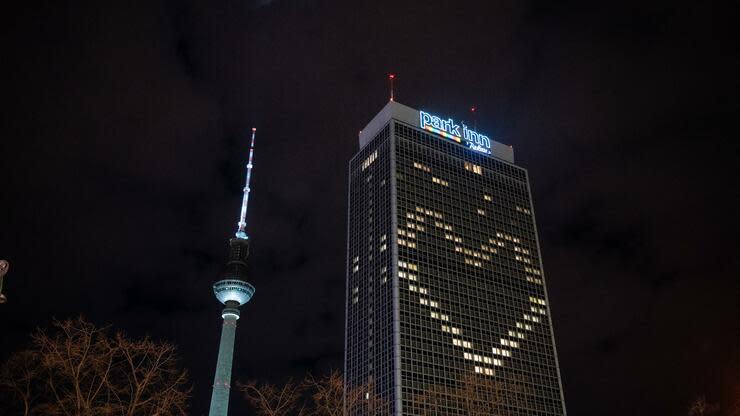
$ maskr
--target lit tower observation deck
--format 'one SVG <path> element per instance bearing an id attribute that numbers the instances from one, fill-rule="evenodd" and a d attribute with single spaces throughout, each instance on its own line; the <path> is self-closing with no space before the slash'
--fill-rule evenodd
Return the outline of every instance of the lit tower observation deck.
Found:
<path id="1" fill-rule="evenodd" d="M 239 307 L 250 301 L 256 289 L 246 281 L 247 259 L 249 252 L 249 239 L 246 233 L 246 217 L 250 188 L 250 184 L 256 129 L 252 128 L 251 142 L 241 212 L 238 228 L 234 238 L 229 239 L 229 259 L 218 281 L 213 286 L 213 291 L 218 300 L 226 306 L 222 312 L 223 324 L 216 369 L 210 406 L 209 416 L 227 416 L 228 407 L 236 330 L 236 323 L 240 315 Z"/>

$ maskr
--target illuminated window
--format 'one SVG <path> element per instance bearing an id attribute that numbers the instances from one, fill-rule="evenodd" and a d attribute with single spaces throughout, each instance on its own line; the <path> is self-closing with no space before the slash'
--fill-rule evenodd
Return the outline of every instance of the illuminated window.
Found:
<path id="1" fill-rule="evenodd" d="M 435 226 L 439 228 L 442 228 L 446 230 L 450 231 L 454 228 L 452 226 L 439 221 L 435 221 Z"/>
<path id="2" fill-rule="evenodd" d="M 489 195 L 488 194 L 484 194 L 484 200 L 487 201 L 492 201 L 492 197 Z"/>
<path id="3" fill-rule="evenodd" d="M 371 165 L 377 158 L 378 154 L 377 150 L 376 150 L 362 162 L 362 166 L 361 170 L 363 171 Z"/>
<path id="4" fill-rule="evenodd" d="M 478 208 L 477 211 L 478 214 L 481 215 L 485 216 L 486 214 L 485 210 Z"/>
<path id="5" fill-rule="evenodd" d="M 511 348 L 519 348 L 519 346 L 518 342 L 502 338 L 500 341 L 501 345 L 513 347 Z"/>
<path id="6" fill-rule="evenodd" d="M 497 250 L 494 248 L 492 248 L 484 244 L 481 244 L 481 249 L 486 252 L 495 253 L 493 254 L 497 253 Z M 484 256 L 484 258 L 487 257 L 489 256 Z"/>
<path id="7" fill-rule="evenodd" d="M 398 240 L 398 244 L 409 248 L 416 248 L 416 243 L 412 242 L 402 239 L 399 238 Z"/>
<path id="8" fill-rule="evenodd" d="M 412 229 L 417 230 L 422 232 L 425 231 L 425 227 L 419 224 L 416 224 L 411 222 L 407 222 L 406 225 L 406 227 Z"/>
<path id="9" fill-rule="evenodd" d="M 462 238 L 454 235 L 445 233 L 445 239 L 450 240 L 457 242 L 462 242 Z"/>
<path id="10" fill-rule="evenodd" d="M 479 175 L 482 175 L 482 167 L 469 162 L 464 162 L 464 166 L 466 170 L 471 171 Z"/>
<path id="11" fill-rule="evenodd" d="M 440 185 L 448 187 L 449 185 L 448 181 L 436 177 L 432 177 L 432 182 Z"/>
<path id="12" fill-rule="evenodd" d="M 474 369 L 475 372 L 480 374 L 491 375 L 491 376 L 494 375 L 494 371 L 491 369 L 478 366 L 475 366 Z"/>
<path id="13" fill-rule="evenodd" d="M 425 172 L 430 172 L 431 170 L 429 167 L 417 162 L 413 162 L 413 165 L 415 168 L 423 170 Z"/>
<path id="14" fill-rule="evenodd" d="M 541 305 L 546 305 L 546 301 L 543 299 L 538 298 L 530 296 L 529 299 L 530 302 L 535 303 Z"/>
<path id="15" fill-rule="evenodd" d="M 468 341 L 464 341 L 456 338 L 453 338 L 452 341 L 453 341 L 453 345 L 458 346 L 462 346 L 463 348 L 472 349 L 472 343 Z"/>
<path id="16" fill-rule="evenodd" d="M 532 268 L 528 267 L 525 267 L 525 271 L 532 274 L 539 276 L 541 275 L 541 272 L 537 269 Z"/>
<path id="17" fill-rule="evenodd" d="M 508 334 L 509 336 L 521 339 L 525 339 L 525 335 L 522 333 L 515 331 L 508 331 Z"/>
<path id="18" fill-rule="evenodd" d="M 516 252 L 520 252 L 524 254 L 530 254 L 529 250 L 525 249 L 521 247 L 515 246 L 514 249 Z"/>
<path id="19" fill-rule="evenodd" d="M 482 262 L 466 257 L 465 259 L 465 263 L 477 267 L 482 267 Z"/>
<path id="20" fill-rule="evenodd" d="M 416 234 L 414 232 L 408 231 L 401 229 L 400 229 L 396 232 L 398 232 L 398 235 L 405 236 L 405 237 L 414 239 L 416 238 Z"/>
<path id="21" fill-rule="evenodd" d="M 508 350 L 497 348 L 493 347 L 492 350 L 494 354 L 499 355 L 506 357 L 511 357 L 511 352 Z M 503 339 L 502 342 L 504 341 Z"/>
<path id="22" fill-rule="evenodd" d="M 496 245 L 500 247 L 505 247 L 505 243 L 502 241 L 497 240 L 493 239 L 489 239 L 489 243 L 492 244 Z"/>

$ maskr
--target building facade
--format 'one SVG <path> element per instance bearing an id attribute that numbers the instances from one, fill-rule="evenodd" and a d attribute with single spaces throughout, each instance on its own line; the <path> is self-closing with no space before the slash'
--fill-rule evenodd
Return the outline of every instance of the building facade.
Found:
<path id="1" fill-rule="evenodd" d="M 350 415 L 566 415 L 531 197 L 526 169 L 514 165 L 513 150 L 452 119 L 442 118 L 390 101 L 360 134 L 360 149 L 350 162 L 348 227 L 345 359 L 347 406 Z"/>

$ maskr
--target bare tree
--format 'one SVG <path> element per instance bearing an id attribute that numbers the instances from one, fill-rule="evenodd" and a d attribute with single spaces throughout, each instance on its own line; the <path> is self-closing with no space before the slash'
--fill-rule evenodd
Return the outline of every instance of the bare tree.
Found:
<path id="1" fill-rule="evenodd" d="M 473 373 L 461 375 L 456 386 L 429 385 L 424 391 L 415 397 L 415 401 L 421 405 L 421 415 L 434 415 L 446 412 L 444 407 L 455 407 L 462 410 L 466 415 L 475 416 L 501 414 L 502 394 L 502 385 L 494 379 Z"/>
<path id="2" fill-rule="evenodd" d="M 704 416 L 713 414 L 719 411 L 719 405 L 714 403 L 707 403 L 706 399 L 704 395 L 702 395 L 691 401 L 689 405 L 688 414 L 690 416 Z"/>
<path id="3" fill-rule="evenodd" d="M 187 386 L 188 382 L 187 372 L 179 368 L 176 348 L 173 344 L 152 341 L 149 337 L 142 340 L 134 341 L 127 338 L 119 332 L 115 338 L 115 345 L 122 358 L 123 364 L 117 367 L 116 377 L 109 385 L 121 409 L 125 409 L 125 415 L 130 416 L 145 414 L 155 415 L 186 414 L 187 403 L 191 389 Z"/>
<path id="4" fill-rule="evenodd" d="M 306 404 L 301 400 L 305 387 L 302 383 L 295 383 L 290 380 L 281 387 L 271 384 L 263 383 L 259 383 L 252 381 L 245 384 L 238 383 L 239 389 L 243 392 L 249 403 L 260 416 L 281 416 L 291 414 L 302 416 L 306 414 Z"/>
<path id="5" fill-rule="evenodd" d="M 730 405 L 729 412 L 728 411 L 729 416 L 740 416 L 740 384 L 735 387 L 734 396 L 731 400 L 733 401 Z"/>
<path id="6" fill-rule="evenodd" d="M 449 402 L 452 395 L 450 391 L 446 386 L 438 385 L 429 385 L 422 394 L 417 394 L 413 400 L 421 406 L 420 413 L 421 416 L 430 416 L 439 414 L 444 406 Z"/>
<path id="7" fill-rule="evenodd" d="M 18 410 L 25 416 L 29 415 L 37 394 L 34 390 L 33 384 L 37 377 L 38 373 L 37 365 L 38 359 L 38 354 L 32 351 L 22 351 L 11 356 L 5 364 L 0 369 L 0 388 L 7 392 L 12 398 L 17 399 L 20 403 Z M 0 400 L 7 407 L 4 411 L 9 412 L 17 411 L 13 407 L 16 403 L 11 400 Z"/>
<path id="8" fill-rule="evenodd" d="M 464 408 L 467 414 L 471 416 L 493 415 L 498 411 L 502 402 L 501 388 L 501 384 L 490 377 L 482 376 L 472 373 L 463 375 L 462 379 L 461 386 L 457 389 L 464 404 Z"/>
<path id="9" fill-rule="evenodd" d="M 26 415 L 67 415 L 72 416 L 117 415 L 123 416 L 154 415 L 160 416 L 184 414 L 191 389 L 187 385 L 187 373 L 178 366 L 175 347 L 170 344 L 154 342 L 146 338 L 142 340 L 132 340 L 120 333 L 112 337 L 108 336 L 106 328 L 100 329 L 81 318 L 62 321 L 54 321 L 50 332 L 39 329 L 32 337 L 32 346 L 27 350 L 16 353 L 4 364 L 0 376 L 0 386 L 14 392 L 14 396 L 22 403 Z"/>
<path id="10" fill-rule="evenodd" d="M 296 383 L 290 380 L 282 386 L 252 381 L 246 384 L 238 383 L 240 389 L 244 394 L 249 403 L 259 416 L 285 416 L 289 415 L 306 416 L 343 416 L 347 414 L 352 414 L 360 409 L 375 408 L 383 403 L 375 394 L 371 384 L 367 384 L 354 388 L 345 388 L 345 382 L 342 375 L 339 371 L 335 370 L 321 377 L 316 377 L 308 373 L 302 383 Z"/>
<path id="11" fill-rule="evenodd" d="M 344 380 L 341 374 L 338 370 L 334 370 L 328 374 L 317 379 L 313 375 L 308 374 L 304 382 L 311 392 L 311 396 L 313 403 L 312 415 L 329 416 L 342 416 L 344 413 Z M 347 397 L 349 409 L 356 405 L 358 392 L 352 391 Z"/>
<path id="12" fill-rule="evenodd" d="M 356 413 L 367 414 L 375 409 L 381 408 L 385 403 L 375 391 L 374 384 L 370 382 L 355 387 L 347 387 L 340 371 L 334 370 L 328 374 L 317 379 L 309 373 L 304 382 L 311 395 L 312 403 L 310 414 L 314 416 L 336 416 L 351 415 Z"/>

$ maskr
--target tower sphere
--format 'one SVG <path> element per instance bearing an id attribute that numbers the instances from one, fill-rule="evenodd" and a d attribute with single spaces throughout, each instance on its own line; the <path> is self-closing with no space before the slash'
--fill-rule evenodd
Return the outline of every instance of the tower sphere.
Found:
<path id="1" fill-rule="evenodd" d="M 250 284 L 244 281 L 240 280 L 227 279 L 216 282 L 213 286 L 214 293 L 218 300 L 223 304 L 229 301 L 237 302 L 240 306 L 246 304 L 252 297 L 256 289 Z"/>

